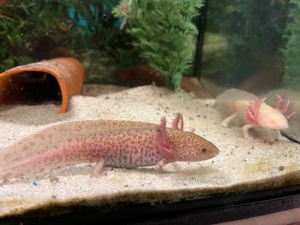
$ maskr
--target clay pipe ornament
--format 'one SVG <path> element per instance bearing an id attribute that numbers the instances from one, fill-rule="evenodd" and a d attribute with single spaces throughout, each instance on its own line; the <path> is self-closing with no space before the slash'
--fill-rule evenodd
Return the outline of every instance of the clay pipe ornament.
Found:
<path id="1" fill-rule="evenodd" d="M 65 113 L 67 109 L 68 103 L 71 96 L 80 94 L 83 86 L 85 74 L 82 64 L 74 58 L 63 57 L 61 58 L 56 58 L 28 64 L 15 67 L 0 74 L 0 104 L 4 104 L 29 103 L 39 101 L 39 102 L 47 100 L 61 100 L 61 104 L 60 113 Z"/>

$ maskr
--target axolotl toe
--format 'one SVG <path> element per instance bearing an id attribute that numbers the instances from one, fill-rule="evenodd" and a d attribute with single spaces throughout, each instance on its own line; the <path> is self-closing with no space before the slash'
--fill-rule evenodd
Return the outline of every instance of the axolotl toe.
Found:
<path id="1" fill-rule="evenodd" d="M 199 136 L 192 132 L 183 131 L 183 120 L 182 116 L 179 112 L 173 122 L 173 128 L 166 128 L 166 118 L 162 117 L 160 125 L 148 123 L 130 121 L 96 120 L 74 121 L 61 123 L 49 126 L 18 141 L 10 145 L 4 149 L 0 150 L 0 180 L 22 177 L 47 172 L 63 167 L 81 163 L 97 163 L 91 174 L 96 176 L 100 174 L 104 166 L 131 168 L 156 165 L 157 169 L 161 169 L 164 164 L 180 161 L 194 162 L 209 159 L 217 155 L 219 151 L 217 147 L 209 141 Z"/>

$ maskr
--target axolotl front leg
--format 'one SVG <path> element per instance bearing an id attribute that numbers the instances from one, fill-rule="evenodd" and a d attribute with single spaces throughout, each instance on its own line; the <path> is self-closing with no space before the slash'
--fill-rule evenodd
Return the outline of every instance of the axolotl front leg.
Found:
<path id="1" fill-rule="evenodd" d="M 292 117 L 296 112 L 291 112 L 288 116 L 287 114 L 288 110 L 291 110 L 288 99 L 285 105 L 281 108 L 280 108 L 285 101 L 282 96 L 277 95 L 278 100 L 277 101 L 275 108 L 270 106 L 265 103 L 266 98 L 257 98 L 256 100 L 252 100 L 247 108 L 246 113 L 246 117 L 249 124 L 243 126 L 244 136 L 249 139 L 250 137 L 248 134 L 248 129 L 255 127 L 259 127 L 276 130 L 277 135 L 277 140 L 288 140 L 282 136 L 280 131 L 288 128 L 289 124 L 288 123 Z"/>
<path id="2" fill-rule="evenodd" d="M 249 134 L 249 129 L 260 127 L 264 128 L 273 129 L 276 131 L 278 140 L 286 140 L 286 138 L 281 135 L 280 130 L 287 129 L 288 127 L 288 122 L 296 112 L 291 112 L 287 113 L 290 109 L 289 105 L 289 101 L 286 101 L 286 103 L 283 107 L 284 100 L 282 96 L 277 96 L 278 100 L 275 109 L 265 103 L 266 98 L 257 98 L 253 100 L 247 101 L 238 101 L 234 104 L 236 111 L 228 117 L 223 120 L 221 124 L 225 127 L 228 127 L 228 124 L 234 119 L 238 117 L 245 119 L 245 121 L 248 123 L 242 127 L 244 139 L 253 139 Z"/>
<path id="3" fill-rule="evenodd" d="M 217 155 L 219 152 L 218 148 L 213 144 L 207 140 L 195 134 L 193 128 L 190 132 L 184 131 L 184 124 L 182 116 L 179 112 L 173 121 L 172 125 L 172 129 L 166 127 L 166 120 L 164 116 L 161 121 L 156 138 L 156 144 L 160 154 L 165 157 L 156 164 L 156 169 L 161 172 L 163 165 L 174 162 L 179 161 L 194 162 L 209 159 Z"/>
<path id="4" fill-rule="evenodd" d="M 183 131 L 183 121 L 182 116 L 179 112 L 173 122 L 173 128 L 166 128 L 166 119 L 164 116 L 159 125 L 148 123 L 129 121 L 74 121 L 62 123 L 47 127 L 16 142 L 4 149 L 0 150 L 0 180 L 22 177 L 48 172 L 65 166 L 69 166 L 80 163 L 96 163 L 91 175 L 94 176 L 99 176 L 105 166 L 119 167 L 124 168 L 132 168 L 157 165 L 155 167 L 161 170 L 165 164 L 177 161 L 183 161 L 192 162 L 205 160 L 216 156 L 219 152 L 218 148 L 213 144 L 207 140 L 191 132 Z"/>
<path id="5" fill-rule="evenodd" d="M 172 144 L 167 135 L 166 118 L 162 117 L 160 125 L 158 128 L 158 133 L 156 138 L 158 150 L 165 158 L 160 161 L 156 164 L 155 169 L 160 172 L 162 172 L 163 168 L 162 167 L 166 164 L 175 161 L 171 146 Z M 183 130 L 183 120 L 182 116 L 179 112 L 173 121 L 172 126 L 172 128 L 178 130 L 182 132 Z"/>
<path id="6" fill-rule="evenodd" d="M 164 165 L 170 163 L 174 162 L 175 160 L 172 150 L 172 143 L 169 139 L 169 138 L 167 134 L 167 122 L 165 117 L 163 117 L 162 116 L 160 125 L 157 126 L 157 134 L 155 138 L 156 138 L 156 145 L 159 152 L 163 157 L 155 166 L 156 171 L 162 172 L 163 168 Z M 92 178 L 93 177 L 99 177 L 103 171 L 104 168 L 106 164 L 105 159 L 106 158 L 100 158 L 93 169 L 91 173 Z M 172 128 L 179 131 L 183 132 L 183 119 L 182 114 L 178 113 L 172 123 Z"/>
<path id="7" fill-rule="evenodd" d="M 248 130 L 251 128 L 259 127 L 276 130 L 277 135 L 277 140 L 286 140 L 286 138 L 282 136 L 280 130 L 286 129 L 289 127 L 288 122 L 294 114 L 294 112 L 288 115 L 285 115 L 289 108 L 289 100 L 286 104 L 281 110 L 280 107 L 284 101 L 282 97 L 278 96 L 278 100 L 275 108 L 270 106 L 265 103 L 266 98 L 258 98 L 254 100 L 250 101 L 250 102 L 246 110 L 246 118 L 249 124 L 244 125 L 243 128 L 244 137 L 248 139 L 253 139 L 248 135 Z"/>
<path id="8" fill-rule="evenodd" d="M 162 117 L 160 124 L 155 127 L 157 128 L 153 130 L 156 134 L 152 135 L 148 135 L 150 139 L 154 138 L 154 150 L 148 150 L 153 152 L 158 151 L 159 156 L 160 160 L 159 160 L 154 164 L 157 171 L 162 172 L 163 170 L 163 165 L 178 161 L 189 161 L 189 162 L 205 160 L 213 157 L 218 154 L 219 151 L 216 146 L 207 140 L 195 134 L 193 129 L 189 132 L 184 131 L 184 123 L 183 118 L 181 113 L 178 113 L 172 123 L 172 128 L 167 128 L 167 122 L 165 117 Z M 93 170 L 91 175 L 98 177 L 102 172 L 104 167 L 107 163 L 105 158 L 100 158 L 98 162 Z M 128 154 L 133 154 L 129 150 Z"/>

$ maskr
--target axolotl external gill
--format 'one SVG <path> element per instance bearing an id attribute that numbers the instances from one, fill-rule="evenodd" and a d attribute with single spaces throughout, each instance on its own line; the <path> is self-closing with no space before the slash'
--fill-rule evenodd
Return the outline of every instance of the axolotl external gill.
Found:
<path id="1" fill-rule="evenodd" d="M 150 123 L 129 121 L 99 120 L 91 120 L 64 122 L 49 126 L 20 140 L 13 143 L 4 149 L 0 150 L 0 180 L 22 177 L 48 172 L 63 167 L 81 163 L 96 163 L 92 173 L 93 177 L 101 174 L 104 166 L 108 166 L 126 168 L 131 168 L 157 165 L 157 169 L 162 169 L 163 165 L 178 161 L 183 161 L 194 162 L 209 159 L 217 155 L 219 151 L 217 147 L 209 141 L 199 136 L 192 132 L 183 131 L 183 120 L 182 116 L 179 112 L 174 120 L 172 128 L 166 128 L 166 118 L 162 117 L 160 125 Z"/>

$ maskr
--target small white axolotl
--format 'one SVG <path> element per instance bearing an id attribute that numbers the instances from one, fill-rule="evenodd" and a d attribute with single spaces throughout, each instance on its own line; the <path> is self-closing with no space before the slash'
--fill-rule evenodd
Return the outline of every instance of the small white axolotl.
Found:
<path id="1" fill-rule="evenodd" d="M 274 108 L 270 106 L 265 103 L 266 97 L 260 98 L 248 92 L 241 90 L 232 88 L 225 91 L 216 98 L 216 105 L 221 109 L 231 115 L 222 121 L 222 126 L 227 127 L 234 118 L 238 117 L 244 120 L 247 124 L 243 126 L 243 134 L 246 139 L 252 139 L 249 135 L 248 130 L 251 128 L 260 127 L 264 128 L 273 129 L 277 131 L 278 136 L 278 140 L 284 140 L 285 138 L 281 135 L 280 130 L 287 129 L 289 126 L 288 122 L 293 116 L 296 112 L 291 112 L 290 102 L 282 96 L 277 95 L 278 100 Z"/>

